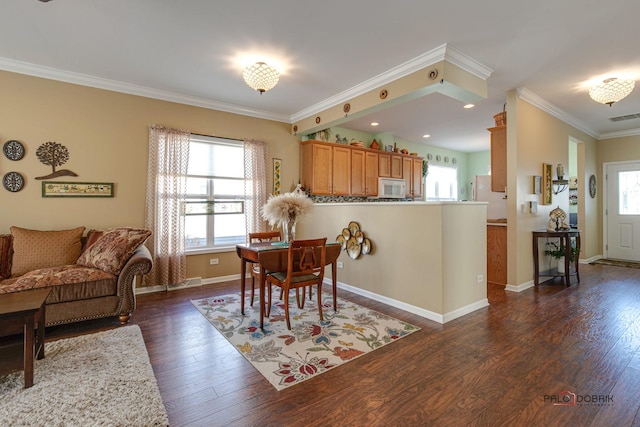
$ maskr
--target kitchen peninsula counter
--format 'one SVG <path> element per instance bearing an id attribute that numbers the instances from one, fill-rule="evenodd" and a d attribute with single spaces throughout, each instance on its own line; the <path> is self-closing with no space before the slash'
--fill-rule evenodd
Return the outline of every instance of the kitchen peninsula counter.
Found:
<path id="1" fill-rule="evenodd" d="M 443 323 L 488 305 L 486 290 L 486 216 L 487 202 L 431 202 L 419 201 L 397 202 L 375 202 L 335 203 L 317 203 L 297 226 L 297 238 L 327 237 L 333 241 L 351 221 L 357 222 L 365 236 L 371 241 L 372 252 L 352 260 L 344 250 L 338 258 L 344 267 L 338 270 L 338 283 L 343 288 L 436 321 Z"/>

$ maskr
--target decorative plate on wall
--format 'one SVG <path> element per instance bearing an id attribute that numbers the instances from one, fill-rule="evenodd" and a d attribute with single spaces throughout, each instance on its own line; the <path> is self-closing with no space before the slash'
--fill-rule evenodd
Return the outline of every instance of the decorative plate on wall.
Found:
<path id="1" fill-rule="evenodd" d="M 10 160 L 16 161 L 22 159 L 25 153 L 24 146 L 19 141 L 13 140 L 9 140 L 4 144 L 3 149 L 4 155 Z"/>
<path id="2" fill-rule="evenodd" d="M 433 157 L 431 153 L 428 153 L 427 155 L 427 159 L 430 160 L 432 160 Z"/>
<path id="3" fill-rule="evenodd" d="M 595 198 L 597 191 L 597 183 L 595 175 L 592 174 L 589 179 L 589 193 L 591 198 Z"/>
<path id="4" fill-rule="evenodd" d="M 11 192 L 18 192 L 23 188 L 24 184 L 24 179 L 20 173 L 16 172 L 9 172 L 3 176 L 3 185 L 5 189 Z"/>
<path id="5" fill-rule="evenodd" d="M 441 157 L 440 155 L 436 155 L 436 161 L 439 161 L 437 162 L 441 161 Z"/>

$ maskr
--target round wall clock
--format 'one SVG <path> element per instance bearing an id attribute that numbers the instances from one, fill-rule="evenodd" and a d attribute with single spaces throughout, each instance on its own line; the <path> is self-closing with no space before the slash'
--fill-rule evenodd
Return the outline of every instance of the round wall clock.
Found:
<path id="1" fill-rule="evenodd" d="M 24 146 L 19 141 L 13 140 L 9 140 L 4 144 L 3 149 L 4 155 L 9 159 L 15 161 L 22 159 L 25 153 Z"/>
<path id="2" fill-rule="evenodd" d="M 592 174 L 589 179 L 589 194 L 591 198 L 595 198 L 597 190 L 597 183 L 595 175 Z"/>
<path id="3" fill-rule="evenodd" d="M 16 172 L 9 172 L 3 176 L 3 185 L 5 189 L 11 192 L 18 192 L 23 188 L 24 184 L 24 179 L 20 173 Z"/>

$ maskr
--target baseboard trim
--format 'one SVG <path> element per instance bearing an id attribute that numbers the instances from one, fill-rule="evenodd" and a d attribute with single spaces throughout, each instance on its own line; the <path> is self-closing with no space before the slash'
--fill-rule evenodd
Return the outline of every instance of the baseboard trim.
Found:
<path id="1" fill-rule="evenodd" d="M 443 323 L 446 323 L 450 321 L 471 313 L 482 308 L 488 307 L 489 303 L 487 298 L 483 298 L 485 299 L 480 300 L 468 305 L 452 311 L 445 314 Z"/>
<path id="2" fill-rule="evenodd" d="M 166 291 L 166 286 L 161 285 L 158 285 L 154 286 L 136 287 L 134 291 L 135 295 L 139 295 L 144 294 L 157 292 Z"/>
<path id="3" fill-rule="evenodd" d="M 525 290 L 535 286 L 533 280 L 529 281 L 519 285 L 506 285 L 505 290 L 508 291 L 517 292 L 521 292 Z"/>
<path id="4" fill-rule="evenodd" d="M 484 307 L 488 306 L 488 300 L 484 299 L 448 313 L 441 314 L 391 298 L 358 288 L 352 286 L 338 281 L 337 287 L 353 293 L 388 305 L 428 319 L 441 324 L 445 323 Z M 330 286 L 332 285 L 331 279 L 324 279 L 323 283 Z"/>

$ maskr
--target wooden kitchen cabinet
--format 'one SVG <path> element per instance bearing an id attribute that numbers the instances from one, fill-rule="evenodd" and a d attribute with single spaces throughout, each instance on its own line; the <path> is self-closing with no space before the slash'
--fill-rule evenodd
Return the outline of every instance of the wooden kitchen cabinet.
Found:
<path id="1" fill-rule="evenodd" d="M 423 192 L 422 173 L 422 157 L 411 156 L 398 153 L 384 152 L 373 149 L 313 140 L 301 141 L 301 183 L 312 195 L 350 195 L 364 197 L 377 195 L 379 177 L 395 178 L 408 180 L 407 189 L 409 197 L 421 197 Z M 407 169 L 405 178 L 405 167 Z"/>
<path id="2" fill-rule="evenodd" d="M 403 157 L 402 159 L 403 169 L 403 179 L 405 180 L 406 196 L 414 198 L 421 198 L 423 189 L 422 172 L 422 158 L 410 157 Z"/>
<path id="3" fill-rule="evenodd" d="M 310 193 L 318 195 L 348 195 L 350 191 L 351 169 L 351 150 L 349 147 L 335 144 L 315 141 L 305 141 L 302 145 L 301 151 L 302 163 L 302 185 L 309 189 Z"/>
<path id="4" fill-rule="evenodd" d="M 403 156 L 395 154 L 387 153 L 380 153 L 379 156 L 379 173 L 378 171 L 380 177 L 385 177 L 403 179 Z"/>
<path id="5" fill-rule="evenodd" d="M 487 129 L 491 132 L 491 191 L 496 192 L 505 192 L 507 185 L 507 151 L 506 126 L 499 126 Z"/>
<path id="6" fill-rule="evenodd" d="M 504 286 L 507 284 L 507 229 L 506 225 L 497 225 L 487 224 L 487 282 Z"/>
<path id="7" fill-rule="evenodd" d="M 377 189 L 378 167 L 379 157 L 377 153 L 363 150 L 352 149 L 351 156 L 351 195 L 358 196 L 373 196 L 377 195 Z"/>

